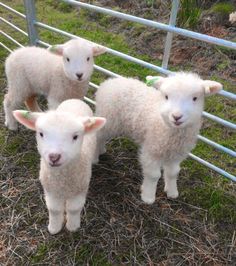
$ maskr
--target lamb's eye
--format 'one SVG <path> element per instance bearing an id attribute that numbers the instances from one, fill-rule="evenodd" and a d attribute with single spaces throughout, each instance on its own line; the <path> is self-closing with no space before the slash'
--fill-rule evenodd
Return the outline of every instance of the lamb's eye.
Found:
<path id="1" fill-rule="evenodd" d="M 70 60 L 67 56 L 66 60 L 69 62 L 70 62 Z"/>
<path id="2" fill-rule="evenodd" d="M 168 95 L 165 95 L 165 99 L 168 100 Z"/>
<path id="3" fill-rule="evenodd" d="M 196 101 L 197 99 L 197 97 L 193 97 L 193 101 Z"/>
<path id="4" fill-rule="evenodd" d="M 39 133 L 40 137 L 43 137 L 44 136 L 42 132 Z"/>
<path id="5" fill-rule="evenodd" d="M 91 60 L 90 59 L 90 57 L 87 57 L 87 61 Z"/>
<path id="6" fill-rule="evenodd" d="M 78 139 L 78 135 L 74 135 L 73 138 L 73 140 L 77 140 Z"/>

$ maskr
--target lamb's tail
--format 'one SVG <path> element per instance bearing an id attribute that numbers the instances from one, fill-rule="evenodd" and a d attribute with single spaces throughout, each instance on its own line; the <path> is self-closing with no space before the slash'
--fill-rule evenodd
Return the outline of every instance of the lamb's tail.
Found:
<path id="1" fill-rule="evenodd" d="M 25 102 L 26 107 L 31 111 L 34 112 L 42 112 L 42 111 L 38 104 L 36 97 L 36 95 L 31 95 L 33 96 L 28 97 Z"/>

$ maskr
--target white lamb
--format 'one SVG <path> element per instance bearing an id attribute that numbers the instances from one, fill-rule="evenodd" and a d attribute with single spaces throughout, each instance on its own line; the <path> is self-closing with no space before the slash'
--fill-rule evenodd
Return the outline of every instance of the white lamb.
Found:
<path id="1" fill-rule="evenodd" d="M 49 213 L 49 222 L 48 229 L 51 234 L 57 234 L 61 229 L 64 222 L 64 211 L 66 211 L 66 226 L 69 231 L 76 231 L 80 226 L 80 214 L 85 202 L 91 175 L 91 168 L 96 146 L 96 135 L 95 131 L 99 130 L 105 124 L 106 120 L 100 117 L 93 117 L 93 113 L 89 106 L 80 100 L 73 99 L 62 102 L 56 110 L 52 110 L 45 113 L 41 113 L 18 110 L 13 112 L 15 118 L 22 124 L 31 129 L 36 131 L 37 147 L 41 156 L 40 177 L 39 177 L 44 190 L 46 203 Z"/>
<path id="2" fill-rule="evenodd" d="M 95 45 L 80 39 L 72 39 L 64 44 L 52 46 L 48 50 L 38 47 L 26 47 L 20 48 L 11 53 L 6 60 L 5 69 L 8 82 L 8 90 L 4 100 L 5 124 L 9 129 L 16 130 L 17 124 L 11 112 L 20 107 L 23 102 L 25 102 L 30 111 L 41 111 L 36 100 L 36 96 L 41 94 L 47 97 L 50 109 L 54 109 L 64 100 L 74 98 L 80 99 L 84 97 L 88 89 L 90 77 L 92 73 L 94 61 L 93 57 L 101 54 L 105 52 L 105 47 Z"/>
<path id="3" fill-rule="evenodd" d="M 130 78 L 118 78 L 110 79 L 101 84 L 96 95 L 96 115 L 106 117 L 107 121 L 106 125 L 98 134 L 98 145 L 96 155 L 98 160 L 98 156 L 105 151 L 105 142 L 114 137 L 123 135 L 131 138 L 140 145 L 140 161 L 143 172 L 143 183 L 141 189 L 141 197 L 144 202 L 150 204 L 155 201 L 156 187 L 158 181 L 161 175 L 161 169 L 164 169 L 165 191 L 170 199 L 178 197 L 177 182 L 177 178 L 180 168 L 180 164 L 187 156 L 190 151 L 194 148 L 201 125 L 201 116 L 204 105 L 204 96 L 216 93 L 221 90 L 222 85 L 216 81 L 203 80 L 196 74 L 180 72 L 173 76 L 165 77 L 159 77 L 154 80 L 154 87 L 148 87 L 143 82 Z M 149 75 L 148 80 L 153 79 Z"/>

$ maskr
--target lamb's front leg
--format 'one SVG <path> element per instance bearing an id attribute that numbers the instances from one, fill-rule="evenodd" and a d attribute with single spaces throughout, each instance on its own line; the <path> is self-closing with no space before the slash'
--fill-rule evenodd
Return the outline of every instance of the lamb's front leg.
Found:
<path id="1" fill-rule="evenodd" d="M 144 202 L 148 204 L 152 204 L 155 200 L 156 196 L 156 189 L 158 181 L 161 176 L 161 169 L 160 162 L 157 162 L 149 153 L 142 150 L 141 154 L 140 155 L 140 161 L 142 166 L 143 174 L 143 182 L 141 188 L 141 197 Z"/>
<path id="2" fill-rule="evenodd" d="M 64 217 L 65 203 L 64 199 L 60 199 L 49 193 L 45 193 L 45 197 L 46 203 L 49 213 L 49 220 L 48 229 L 51 234 L 55 234 L 59 232 L 62 228 L 64 220 Z"/>
<path id="3" fill-rule="evenodd" d="M 76 231 L 80 226 L 80 215 L 85 203 L 86 198 L 86 194 L 82 193 L 75 197 L 67 200 L 66 203 L 66 219 L 67 217 L 66 228 L 70 231 Z"/>
<path id="4" fill-rule="evenodd" d="M 171 162 L 164 165 L 164 176 L 165 186 L 164 190 L 167 194 L 167 197 L 170 198 L 177 198 L 179 194 L 178 192 L 177 185 L 177 179 L 180 169 L 180 163 L 178 162 Z"/>

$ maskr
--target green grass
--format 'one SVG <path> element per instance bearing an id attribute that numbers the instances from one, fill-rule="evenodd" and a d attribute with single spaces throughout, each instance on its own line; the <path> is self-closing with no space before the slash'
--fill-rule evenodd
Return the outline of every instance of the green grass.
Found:
<path id="1" fill-rule="evenodd" d="M 232 3 L 228 2 L 219 2 L 221 3 L 217 3 L 212 6 L 211 9 L 212 12 L 217 13 L 221 15 L 227 16 L 234 11 L 235 11 L 236 6 Z"/>
<path id="2" fill-rule="evenodd" d="M 187 203 L 206 210 L 208 219 L 214 223 L 221 223 L 234 224 L 236 220 L 234 187 L 231 182 L 194 161 L 190 160 L 186 160 L 182 165 L 182 170 L 180 180 L 181 199 Z M 37 1 L 37 16 L 40 21 L 101 44 L 106 45 L 111 48 L 126 53 L 157 65 L 161 62 L 146 55 L 141 55 L 136 52 L 134 48 L 129 46 L 122 34 L 116 34 L 106 31 L 105 27 L 112 19 L 108 16 L 98 15 L 99 24 L 91 19 L 87 11 L 80 9 L 79 12 L 63 3 L 50 0 L 42 1 Z M 25 131 L 21 131 L 14 134 L 9 134 L 5 128 L 0 127 L 0 146 L 5 146 L 1 151 L 1 155 L 8 157 L 14 156 L 21 152 L 26 151 L 15 164 L 19 167 L 24 167 L 29 170 L 29 175 L 36 177 L 39 158 L 35 146 L 27 145 L 27 138 L 33 139 L 32 132 L 25 134 Z M 151 71 L 140 66 L 109 54 L 104 54 L 103 56 L 96 58 L 96 64 L 115 72 L 125 76 L 139 77 L 143 81 L 146 75 L 155 75 L 155 72 Z M 193 153 L 235 174 L 235 160 L 223 153 L 216 152 L 215 148 L 211 148 L 200 141 Z M 205 121 L 202 131 L 203 135 L 229 148 L 234 149 L 236 145 L 235 136 L 232 131 L 224 128 L 210 121 Z M 206 102 L 206 110 L 227 120 L 236 122 L 236 115 L 235 104 L 231 101 L 219 96 L 209 97 Z M 94 250 L 90 252 L 88 245 L 85 243 L 80 246 L 79 251 L 75 256 L 73 252 L 68 250 L 75 257 L 77 262 L 83 264 L 86 259 L 90 256 L 89 265 L 111 265 L 101 247 L 96 253 Z M 49 238 L 49 243 L 42 243 L 38 244 L 35 252 L 29 255 L 32 264 L 36 264 L 44 261 L 51 252 L 55 253 L 58 243 L 55 238 Z M 194 27 L 197 22 L 201 11 L 195 8 L 195 1 L 191 1 L 194 7 L 192 11 L 190 1 L 182 1 L 182 11 L 180 11 L 180 17 L 181 25 L 185 25 L 188 27 Z M 109 144 L 108 151 L 115 150 L 118 145 L 124 152 L 129 153 L 137 154 L 137 146 L 127 139 L 117 139 Z M 40 29 L 39 34 L 41 39 L 51 44 L 61 43 L 65 42 L 68 38 Z M 8 54 L 4 49 L 0 49 L 0 58 L 1 88 L 6 87 L 6 82 L 4 74 L 4 62 Z M 1 28 L 9 33 L 25 46 L 27 43 L 27 38 L 11 29 L 2 23 Z M 123 27 L 129 28 L 133 27 L 137 35 L 144 30 L 144 27 L 133 23 L 121 22 Z M 22 13 L 24 9 L 20 0 L 4 1 Z M 105 75 L 95 71 L 92 78 L 93 83 L 98 84 L 105 79 Z M 224 80 L 220 80 L 216 77 L 210 77 L 223 83 L 226 90 L 235 92 L 235 86 Z M 23 20 L 13 15 L 12 21 L 26 31 L 26 26 Z M 0 34 L 0 41 L 7 45 L 13 50 L 17 47 Z M 119 254 L 120 257 L 126 258 L 133 255 L 128 246 L 124 254 Z M 158 227 L 156 233 L 159 237 L 166 236 L 163 232 L 159 234 L 163 229 L 158 230 Z M 3 17 L 9 17 L 8 13 L 0 9 L 0 12 Z M 222 70 L 227 62 L 223 62 L 218 68 Z M 4 92 L 0 91 L 0 100 L 2 101 Z M 94 91 L 90 90 L 89 95 L 93 98 Z M 69 243 L 71 239 L 62 239 Z M 152 0 L 147 2 L 152 4 Z"/>

